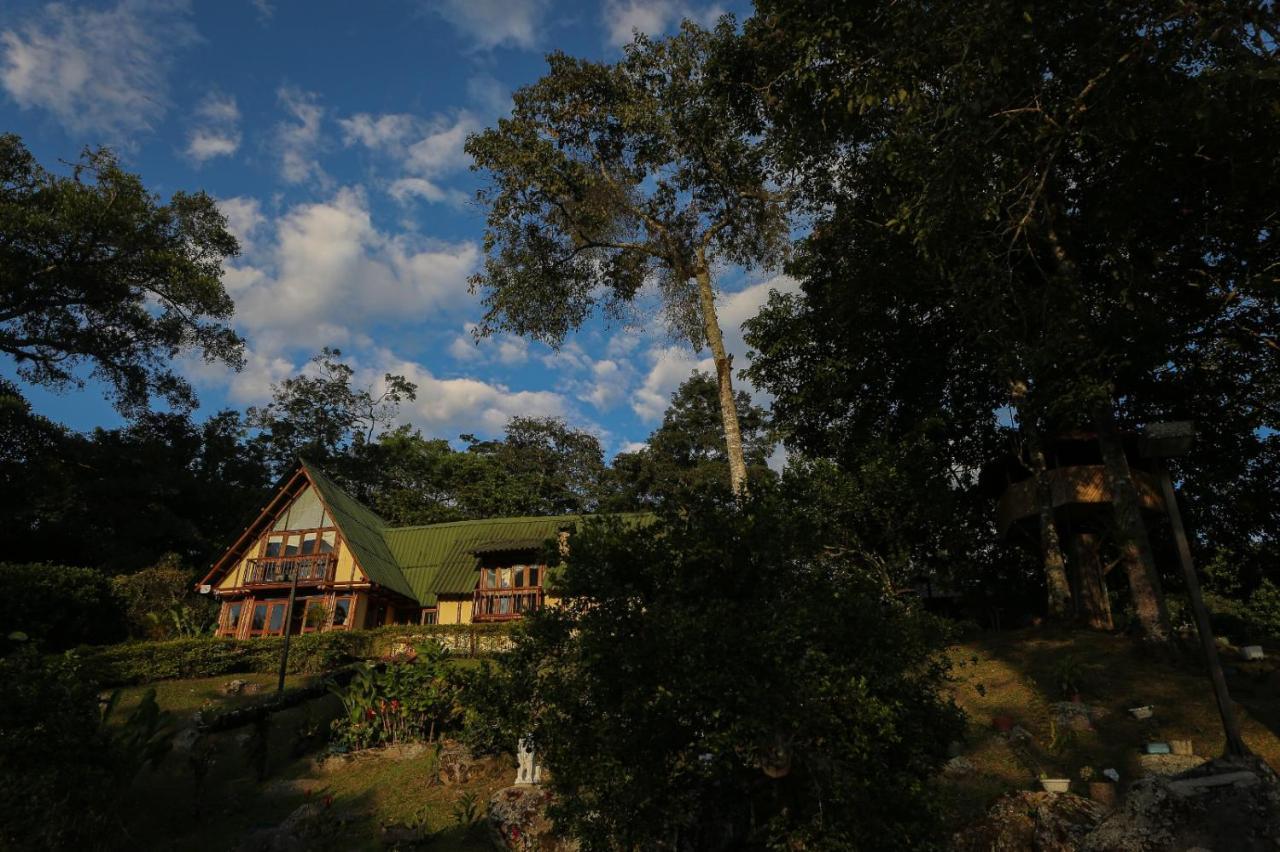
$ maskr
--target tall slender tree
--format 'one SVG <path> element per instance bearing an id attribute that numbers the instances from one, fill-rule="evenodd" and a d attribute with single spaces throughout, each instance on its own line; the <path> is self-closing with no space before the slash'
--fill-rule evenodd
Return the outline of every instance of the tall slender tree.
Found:
<path id="1" fill-rule="evenodd" d="M 506 330 L 557 345 L 599 307 L 612 318 L 626 317 L 654 283 L 670 328 L 696 348 L 709 347 L 715 365 L 722 422 L 732 488 L 740 494 L 748 485 L 732 377 L 733 370 L 716 310 L 716 273 L 721 264 L 770 267 L 780 262 L 789 243 L 784 195 L 773 188 L 763 145 L 732 118 L 732 84 L 711 61 L 717 44 L 735 38 L 733 22 L 725 20 L 712 32 L 686 22 L 677 36 L 657 42 L 639 35 L 618 64 L 601 64 L 552 53 L 547 76 L 515 93 L 512 115 L 466 142 L 476 168 L 489 172 L 493 184 L 479 195 L 488 208 L 487 263 L 471 284 L 483 293 L 487 312 L 478 334 Z"/>

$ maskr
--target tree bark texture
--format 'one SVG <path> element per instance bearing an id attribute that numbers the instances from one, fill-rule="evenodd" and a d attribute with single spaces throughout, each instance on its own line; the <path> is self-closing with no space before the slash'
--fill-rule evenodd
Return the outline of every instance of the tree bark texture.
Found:
<path id="1" fill-rule="evenodd" d="M 732 383 L 732 367 L 731 360 L 724 348 L 723 338 L 714 302 L 714 294 L 709 271 L 703 263 L 696 272 L 704 332 L 713 357 L 717 375 L 719 397 L 730 477 L 731 489 L 735 495 L 740 496 L 747 494 L 747 477 L 744 453 Z"/>
<path id="2" fill-rule="evenodd" d="M 1048 599 L 1048 614 L 1051 619 L 1061 622 L 1069 621 L 1073 610 L 1072 594 L 1066 571 L 1066 565 L 1059 533 L 1055 522 L 1051 483 L 1048 476 L 1046 460 L 1038 429 L 1024 426 L 1028 441 L 1028 450 L 1033 471 L 1036 478 L 1036 499 L 1039 522 L 1040 546 Z"/>
<path id="3" fill-rule="evenodd" d="M 1171 637 L 1169 618 L 1162 593 L 1148 530 L 1141 516 L 1141 505 L 1110 402 L 1094 406 L 1093 417 L 1115 515 L 1117 540 L 1126 569 L 1134 609 L 1145 639 L 1166 643 Z"/>
<path id="4" fill-rule="evenodd" d="M 1084 623 L 1092 629 L 1110 631 L 1114 626 L 1105 576 L 1105 569 L 1101 557 L 1101 538 L 1097 533 L 1077 532 L 1072 535 L 1073 554 L 1077 566 L 1079 579 L 1078 610 Z"/>

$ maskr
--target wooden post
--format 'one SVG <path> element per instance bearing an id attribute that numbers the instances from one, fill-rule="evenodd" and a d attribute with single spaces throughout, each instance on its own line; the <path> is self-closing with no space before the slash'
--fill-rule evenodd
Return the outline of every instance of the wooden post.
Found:
<path id="1" fill-rule="evenodd" d="M 1220 714 L 1226 739 L 1225 754 L 1231 756 L 1243 756 L 1251 753 L 1242 738 L 1240 727 L 1229 694 L 1211 625 L 1198 582 L 1170 474 L 1163 460 L 1155 460 L 1185 580 Z"/>
<path id="2" fill-rule="evenodd" d="M 289 596 L 284 621 L 284 638 L 279 669 L 277 690 L 278 694 L 284 691 L 291 631 L 292 614 L 295 602 L 298 578 L 298 571 L 296 563 L 293 567 L 293 573 Z"/>
<path id="3" fill-rule="evenodd" d="M 1074 554 L 1079 578 L 1079 614 L 1091 629 L 1109 631 L 1114 628 L 1104 569 L 1101 562 L 1099 537 L 1097 533 L 1084 531 L 1073 531 L 1072 538 Z"/>

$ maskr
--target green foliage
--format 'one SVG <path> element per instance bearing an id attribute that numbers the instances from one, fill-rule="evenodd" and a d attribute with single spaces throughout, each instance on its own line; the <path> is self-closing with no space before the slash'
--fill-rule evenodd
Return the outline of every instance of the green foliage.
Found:
<path id="1" fill-rule="evenodd" d="M 706 373 L 696 372 L 674 391 L 661 425 L 651 433 L 645 447 L 635 452 L 617 454 L 609 473 L 608 508 L 623 511 L 646 507 L 664 499 L 678 498 L 685 493 L 701 491 L 714 484 L 728 480 L 728 462 L 720 412 L 717 380 Z M 767 411 L 752 402 L 748 394 L 740 391 L 735 395 L 745 460 L 751 481 L 770 479 L 773 475 L 767 464 L 774 442 Z"/>
<path id="2" fill-rule="evenodd" d="M 454 802 L 452 812 L 455 823 L 460 826 L 466 828 L 472 826 L 479 820 L 481 811 L 479 798 L 474 791 L 467 791 Z"/>
<path id="3" fill-rule="evenodd" d="M 936 809 L 927 782 L 946 758 L 946 744 L 962 730 L 960 713 L 940 694 L 946 675 L 939 624 L 904 605 L 858 559 L 826 547 L 825 534 L 806 501 L 763 487 L 739 504 L 723 492 L 687 502 L 642 531 L 605 519 L 588 524 L 576 539 L 560 589 L 566 605 L 534 614 L 495 673 L 508 704 L 492 710 L 508 744 L 529 733 L 559 795 L 557 820 L 589 849 L 770 847 L 814 849 L 925 848 L 936 839 Z"/>
<path id="4" fill-rule="evenodd" d="M 350 385 L 355 371 L 342 361 L 340 349 L 327 347 L 311 360 L 311 369 L 273 386 L 273 399 L 267 406 L 248 408 L 246 419 L 249 425 L 262 431 L 261 439 L 269 460 L 279 475 L 301 458 L 325 465 L 353 445 L 370 442 L 378 430 L 387 428 L 395 419 L 401 402 L 415 400 L 416 386 L 399 375 L 385 374 L 381 393 L 372 388 L 355 389 Z"/>
<path id="5" fill-rule="evenodd" d="M 242 341 L 227 324 L 234 307 L 222 284 L 222 262 L 238 253 L 238 246 L 212 196 L 177 192 L 164 204 L 145 188 L 140 178 L 121 169 L 115 156 L 107 149 L 85 150 L 68 175 L 55 174 L 40 166 L 14 133 L 0 135 L 0 262 L 0 351 L 13 359 L 22 380 L 55 388 L 83 385 L 77 370 L 84 366 L 107 387 L 121 412 L 140 413 L 156 395 L 178 409 L 195 404 L 190 384 L 172 369 L 178 354 L 190 351 L 237 368 L 242 364 Z"/>
<path id="6" fill-rule="evenodd" d="M 48 650 L 58 650 L 84 643 L 101 643 L 115 641 L 125 636 L 125 624 L 114 599 L 109 578 L 100 571 L 48 564 L 16 564 L 0 563 L 0 594 L 5 602 L 4 634 L 19 630 Z"/>
<path id="7" fill-rule="evenodd" d="M 1084 662 L 1078 655 L 1068 654 L 1055 661 L 1053 668 L 1054 685 L 1064 698 L 1069 698 L 1082 692 L 1085 684 L 1087 675 Z"/>
<path id="8" fill-rule="evenodd" d="M 131 574 L 114 577 L 111 581 L 112 593 L 123 608 L 132 636 L 152 639 L 187 638 L 207 633 L 216 622 L 217 604 L 206 597 L 200 597 L 193 590 L 197 575 L 182 567 L 178 554 L 167 554 L 159 563 Z"/>
<path id="9" fill-rule="evenodd" d="M 345 686 L 333 686 L 332 690 L 342 702 L 346 715 L 332 721 L 333 741 L 348 750 L 416 741 L 432 742 L 457 715 L 458 684 L 451 678 L 445 648 L 437 642 L 426 642 L 418 646 L 415 658 L 409 661 L 388 663 L 384 665 L 366 664 L 357 670 Z"/>
<path id="10" fill-rule="evenodd" d="M 1210 611 L 1213 629 L 1216 635 L 1228 638 L 1235 644 L 1280 642 L 1280 587 L 1268 580 L 1264 580 L 1256 590 L 1243 600 L 1235 599 L 1212 593 L 1205 593 L 1206 604 Z"/>
<path id="11" fill-rule="evenodd" d="M 151 692 L 121 725 L 110 722 L 117 694 L 102 707 L 93 681 L 86 676 L 74 654 L 47 657 L 27 642 L 0 659 L 0 682 L 5 683 L 5 700 L 0 703 L 0 794 L 6 805 L 0 809 L 0 848 L 18 849 L 104 848 L 120 830 L 113 810 L 123 790 L 144 764 L 158 760 L 168 751 L 172 733 L 171 719 L 159 709 Z"/>

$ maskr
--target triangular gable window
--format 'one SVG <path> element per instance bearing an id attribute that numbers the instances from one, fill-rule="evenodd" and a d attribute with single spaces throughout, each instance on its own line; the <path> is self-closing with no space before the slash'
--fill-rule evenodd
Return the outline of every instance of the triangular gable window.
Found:
<path id="1" fill-rule="evenodd" d="M 335 526 L 327 516 L 324 506 L 314 488 L 308 485 L 289 506 L 285 511 L 281 512 L 272 528 L 273 531 L 316 529 Z"/>

